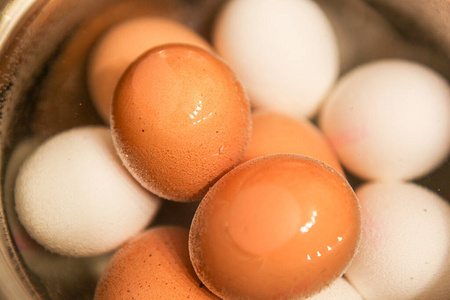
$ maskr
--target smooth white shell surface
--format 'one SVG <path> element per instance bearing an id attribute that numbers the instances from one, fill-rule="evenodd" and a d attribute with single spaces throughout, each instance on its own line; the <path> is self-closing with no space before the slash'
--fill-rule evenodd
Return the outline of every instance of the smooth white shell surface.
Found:
<path id="1" fill-rule="evenodd" d="M 324 13 L 315 2 L 308 0 L 234 0 L 228 2 L 219 15 L 213 35 L 213 43 L 220 55 L 227 61 L 243 82 L 248 91 L 252 105 L 263 108 L 272 109 L 295 116 L 305 116 L 310 117 L 315 114 L 316 110 L 338 75 L 339 63 L 339 56 L 337 42 L 332 28 Z"/>
<path id="2" fill-rule="evenodd" d="M 450 152 L 450 87 L 447 81 L 439 74 L 425 66 L 412 62 L 401 60 L 382 60 L 358 67 L 343 77 L 331 93 L 320 113 L 319 125 L 335 149 L 344 167 L 356 175 L 365 179 L 385 180 L 400 179 L 408 180 L 424 176 L 442 163 Z"/>
<path id="3" fill-rule="evenodd" d="M 450 204 L 436 194 L 416 184 L 399 182 L 397 183 L 368 183 L 357 189 L 356 193 L 360 201 L 363 224 L 360 249 L 346 273 L 346 277 L 365 299 L 448 299 L 450 292 Z"/>

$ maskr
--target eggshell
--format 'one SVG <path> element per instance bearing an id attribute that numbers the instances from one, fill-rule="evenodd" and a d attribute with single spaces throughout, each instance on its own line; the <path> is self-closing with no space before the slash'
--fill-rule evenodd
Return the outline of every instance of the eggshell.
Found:
<path id="1" fill-rule="evenodd" d="M 226 2 L 219 14 L 213 32 L 213 45 L 220 55 L 226 60 L 241 79 L 248 90 L 252 106 L 276 110 L 294 116 L 312 117 L 337 77 L 339 66 L 339 58 L 337 42 L 332 28 L 326 16 L 320 8 L 314 1 L 306 0 L 234 0 Z"/>
<path id="2" fill-rule="evenodd" d="M 28 136 L 15 145 L 9 158 L 5 173 L 3 190 L 4 196 L 5 211 L 11 236 L 23 262 L 26 266 L 34 275 L 39 276 L 41 282 L 45 285 L 51 284 L 56 288 L 48 292 L 50 297 L 61 297 L 68 294 L 85 292 L 91 287 L 86 286 L 86 278 L 92 278 L 95 282 L 99 278 L 104 269 L 105 263 L 110 258 L 110 254 L 101 255 L 92 257 L 80 258 L 75 258 L 62 256 L 47 250 L 30 237 L 18 220 L 14 205 L 14 188 L 17 175 L 22 164 L 41 143 L 41 138 L 34 136 Z M 83 284 L 83 288 L 79 287 Z"/>
<path id="3" fill-rule="evenodd" d="M 329 96 L 320 114 L 319 125 L 335 149 L 344 167 L 354 174 L 364 179 L 382 180 L 411 179 L 426 175 L 441 164 L 450 153 L 450 86 L 442 76 L 425 66 L 405 60 L 381 60 L 358 67 L 343 77 Z"/>
<path id="4" fill-rule="evenodd" d="M 209 289 L 223 299 L 287 299 L 291 297 L 308 297 L 316 293 L 342 275 L 348 266 L 357 248 L 360 232 L 360 217 L 358 201 L 352 189 L 343 176 L 327 165 L 317 160 L 304 156 L 292 154 L 274 154 L 253 159 L 240 165 L 221 178 L 209 191 L 198 207 L 190 229 L 189 247 L 191 260 L 198 276 Z"/>
<path id="5" fill-rule="evenodd" d="M 316 126 L 306 118 L 294 118 L 287 115 L 271 111 L 257 111 L 252 114 L 252 134 L 246 155 L 244 161 L 252 159 L 263 155 L 279 153 L 291 153 L 309 156 L 328 164 L 342 174 L 344 174 L 337 157 L 333 149 L 326 138 Z"/>
<path id="6" fill-rule="evenodd" d="M 317 294 L 307 299 L 309 300 L 363 300 L 362 296 L 358 293 L 346 279 L 341 277 L 336 280 L 329 286 L 321 291 Z M 297 300 L 296 298 L 292 300 Z"/>
<path id="7" fill-rule="evenodd" d="M 434 193 L 414 183 L 393 182 L 391 183 L 369 183 L 358 188 L 356 192 L 361 204 L 361 211 L 363 224 L 360 248 L 345 276 L 361 294 L 366 299 L 448 299 L 450 292 L 450 204 Z"/>
<path id="8" fill-rule="evenodd" d="M 182 227 L 168 226 L 162 226 L 149 229 L 134 238 L 116 252 L 97 286 L 94 300 L 108 299 L 218 299 L 204 287 L 196 275 L 189 260 L 188 245 L 188 230 Z"/>
<path id="9" fill-rule="evenodd" d="M 158 17 L 138 17 L 127 20 L 116 25 L 107 31 L 99 40 L 92 51 L 87 70 L 88 84 L 93 101 L 98 111 L 104 120 L 109 124 L 110 118 L 110 109 L 113 96 L 114 90 L 121 76 L 129 65 L 143 53 L 153 47 L 169 43 L 185 43 L 195 45 L 206 49 L 211 50 L 210 46 L 205 40 L 192 30 L 180 23 L 169 19 Z"/>
<path id="10" fill-rule="evenodd" d="M 33 101 L 33 112 L 29 127 L 33 134 L 47 138 L 68 129 L 89 124 L 101 124 L 102 120 L 97 112 L 89 95 L 87 80 L 87 62 L 95 41 L 110 27 L 126 19 L 139 15 L 169 15 L 180 14 L 180 10 L 185 14 L 189 13 L 185 6 L 181 7 L 176 7 L 169 1 L 128 0 L 126 1 L 111 1 L 106 5 L 98 4 L 99 1 L 90 1 L 88 5 L 91 9 L 95 7 L 102 8 L 94 13 L 90 13 L 81 19 L 79 23 L 66 35 L 56 49 L 47 48 L 50 52 L 45 67 L 45 72 L 39 78 L 38 87 L 32 96 L 39 101 Z M 66 7 L 65 11 L 71 12 L 71 8 L 80 8 L 88 13 L 89 7 L 81 6 L 77 0 L 74 6 Z M 56 24 L 51 26 L 61 34 L 70 28 L 63 29 Z M 56 2 L 48 3 L 53 9 L 60 10 Z M 49 15 L 46 7 L 46 18 L 51 15 L 51 23 L 55 22 L 53 13 Z M 66 22 L 64 14 L 59 20 Z M 45 52 L 39 50 L 40 56 Z"/>
<path id="11" fill-rule="evenodd" d="M 156 213 L 160 204 L 160 199 L 144 190 L 130 175 L 122 165 L 115 151 L 109 130 L 102 126 L 87 126 L 66 131 L 51 138 L 38 147 L 26 160 L 21 167 L 17 176 L 15 190 L 16 209 L 19 219 L 28 233 L 39 243 L 50 251 L 63 255 L 80 257 L 97 255 L 113 250 L 147 226 Z"/>
<path id="12" fill-rule="evenodd" d="M 111 123 L 114 143 L 124 164 L 131 173 L 144 187 L 163 198 L 179 201 L 189 201 L 200 200 L 212 184 L 221 176 L 241 161 L 245 155 L 251 130 L 251 120 L 249 103 L 242 86 L 228 66 L 211 53 L 197 47 L 186 45 L 176 44 L 154 48 L 142 56 L 127 70 L 119 84 L 113 102 Z"/>

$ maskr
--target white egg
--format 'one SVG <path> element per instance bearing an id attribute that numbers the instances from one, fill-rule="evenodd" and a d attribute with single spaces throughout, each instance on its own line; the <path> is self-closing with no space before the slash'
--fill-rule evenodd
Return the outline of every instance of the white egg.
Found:
<path id="1" fill-rule="evenodd" d="M 213 33 L 213 43 L 220 55 L 227 61 L 243 82 L 248 91 L 253 106 L 272 109 L 295 116 L 303 116 L 310 117 L 314 115 L 318 107 L 338 75 L 339 63 L 339 56 L 337 42 L 332 28 L 324 13 L 315 2 L 308 0 L 233 0 L 227 2 L 224 8 L 219 15 Z"/>
<path id="2" fill-rule="evenodd" d="M 310 300 L 331 300 L 329 299 L 338 300 L 363 300 L 362 296 L 358 293 L 346 279 L 341 277 L 336 280 L 329 286 L 321 291 L 317 294 L 307 299 Z"/>
<path id="3" fill-rule="evenodd" d="M 20 169 L 16 180 L 15 193 L 16 209 L 19 219 L 31 237 L 50 251 L 63 255 L 79 257 L 98 255 L 115 249 L 147 226 L 156 213 L 160 204 L 160 199 L 144 190 L 131 176 L 123 166 L 115 151 L 109 130 L 102 126 L 91 126 L 74 129 L 61 133 L 51 138 L 38 147 L 25 161 Z"/>
<path id="4" fill-rule="evenodd" d="M 4 198 L 6 215 L 8 216 L 8 222 L 15 245 L 20 252 L 21 257 L 28 268 L 45 282 L 54 281 L 56 276 L 58 284 L 75 289 L 81 284 L 85 283 L 86 277 L 95 278 L 99 278 L 103 272 L 110 258 L 110 254 L 84 258 L 77 258 L 75 259 L 58 255 L 47 250 L 32 240 L 21 225 L 14 210 L 14 189 L 16 177 L 21 165 L 32 152 L 39 146 L 41 139 L 35 136 L 24 138 L 19 142 L 13 150 L 10 157 L 6 168 L 4 186 Z"/>
<path id="5" fill-rule="evenodd" d="M 416 184 L 410 183 L 390 183 L 368 183 L 357 189 L 356 193 L 360 201 L 363 226 L 360 247 L 345 276 L 365 299 L 428 299 L 448 299 L 450 292 L 450 204 L 434 193 Z"/>
<path id="6" fill-rule="evenodd" d="M 439 74 L 425 66 L 404 60 L 382 60 L 361 66 L 346 74 L 338 83 L 331 93 L 320 113 L 319 125 L 335 149 L 344 167 L 356 175 L 365 179 L 387 180 L 394 179 L 414 179 L 429 173 L 444 161 L 450 150 L 450 88 L 448 82 Z"/>

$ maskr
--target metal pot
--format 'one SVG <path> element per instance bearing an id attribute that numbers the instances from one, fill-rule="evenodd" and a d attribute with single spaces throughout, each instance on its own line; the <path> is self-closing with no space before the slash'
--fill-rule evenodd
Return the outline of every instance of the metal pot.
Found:
<path id="1" fill-rule="evenodd" d="M 26 236 L 15 215 L 13 195 L 14 176 L 21 157 L 33 149 L 37 142 L 65 129 L 86 124 L 98 124 L 102 122 L 90 102 L 84 79 L 84 67 L 91 47 L 99 35 L 112 24 L 129 17 L 145 14 L 165 16 L 183 22 L 208 38 L 211 23 L 222 0 L 95 0 L 1 0 L 0 5 L 0 172 L 1 180 L 0 227 L 0 299 L 91 299 L 98 279 L 110 255 L 83 259 L 61 257 L 46 251 Z M 344 1 L 318 1 L 329 15 L 343 41 L 356 38 L 355 29 L 362 28 L 360 40 L 350 49 L 341 43 L 343 72 L 360 63 L 376 58 L 402 56 L 420 61 L 431 66 L 450 79 L 450 2 L 446 0 L 427 1 L 419 0 L 394 1 L 390 0 L 348 0 Z M 448 160 L 443 166 L 418 182 L 441 194 L 445 199 L 450 199 L 450 164 Z M 377 41 L 365 37 L 364 27 L 374 25 L 387 26 L 390 30 L 380 29 Z M 184 220 L 167 217 L 172 222 L 180 222 L 186 227 L 195 208 L 190 206 Z M 358 15 L 357 22 L 342 22 L 349 10 Z M 388 51 L 376 46 L 381 39 L 393 48 Z M 357 59 L 347 59 L 344 54 L 358 51 Z M 175 206 L 169 209 L 180 211 L 186 209 Z M 18 145 L 22 145 L 21 151 L 15 151 Z M 410 46 L 414 46 L 415 51 L 409 51 Z"/>

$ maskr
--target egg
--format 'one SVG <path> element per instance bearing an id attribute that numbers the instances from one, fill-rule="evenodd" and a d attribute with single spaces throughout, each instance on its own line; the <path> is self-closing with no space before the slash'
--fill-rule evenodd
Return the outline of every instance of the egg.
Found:
<path id="1" fill-rule="evenodd" d="M 252 113 L 252 134 L 246 155 L 244 161 L 252 159 L 263 155 L 279 153 L 294 153 L 309 156 L 328 164 L 338 171 L 344 174 L 339 161 L 334 151 L 324 135 L 312 122 L 305 118 L 296 118 L 280 113 L 273 111 L 260 110 Z"/>
<path id="2" fill-rule="evenodd" d="M 365 299 L 430 299 L 448 299 L 450 292 L 450 207 L 448 202 L 433 192 L 415 183 L 397 182 L 371 182 L 363 185 L 356 190 L 357 195 L 360 200 L 363 224 L 360 249 L 353 261 L 346 274 L 347 278 Z"/>
<path id="3" fill-rule="evenodd" d="M 86 126 L 66 131 L 52 137 L 39 146 L 22 164 L 18 173 L 15 184 L 15 206 L 19 220 L 31 237 L 48 250 L 61 255 L 77 257 L 84 257 L 102 254 L 114 250 L 143 229 L 151 222 L 159 208 L 161 200 L 141 187 L 125 169 L 116 153 L 109 130 L 103 126 Z"/>
<path id="4" fill-rule="evenodd" d="M 166 199 L 178 201 L 191 201 L 200 200 L 215 181 L 243 159 L 248 145 L 251 127 L 251 119 L 249 102 L 242 86 L 230 68 L 211 52 L 189 45 L 173 44 L 154 48 L 139 58 L 126 72 L 119 83 L 113 100 L 111 125 L 114 143 L 124 164 L 133 176 L 148 190 Z"/>
<path id="5" fill-rule="evenodd" d="M 337 78 L 339 70 L 339 53 L 336 38 L 332 27 L 325 14 L 315 2 L 310 0 L 228 0 L 219 13 L 214 26 L 212 39 L 215 49 L 230 65 L 241 79 L 248 90 L 250 99 L 254 107 L 276 110 L 294 116 L 312 117 L 316 112 L 320 104 Z"/>
<path id="6" fill-rule="evenodd" d="M 14 202 L 14 188 L 16 178 L 22 164 L 34 151 L 42 142 L 41 138 L 33 135 L 21 140 L 14 148 L 12 152 L 5 171 L 4 184 L 4 198 L 5 210 L 8 217 L 8 222 L 15 245 L 20 252 L 21 258 L 29 270 L 38 277 L 45 284 L 49 282 L 53 282 L 57 279 L 58 284 L 64 291 L 62 295 L 69 290 L 71 291 L 80 290 L 79 286 L 86 282 L 86 277 L 98 279 L 103 271 L 105 263 L 110 257 L 109 253 L 97 256 L 81 258 L 74 258 L 63 256 L 49 251 L 43 247 L 30 237 L 20 223 L 15 211 Z M 62 292 L 58 289 L 59 296 Z"/>
<path id="7" fill-rule="evenodd" d="M 184 228 L 175 226 L 161 226 L 151 228 L 132 239 L 115 253 L 102 277 L 97 285 L 94 300 L 132 299 L 218 299 L 204 287 L 196 275 L 190 262 L 188 250 L 188 230 Z"/>
<path id="8" fill-rule="evenodd" d="M 170 19 L 159 17 L 146 17 L 142 16 L 124 21 L 114 26 L 105 33 L 98 41 L 93 49 L 88 62 L 87 70 L 88 86 L 93 102 L 104 121 L 109 123 L 110 119 L 110 109 L 113 96 L 114 90 L 121 76 L 128 66 L 140 55 L 151 48 L 160 45 L 168 43 L 183 43 L 195 45 L 210 50 L 211 48 L 205 40 L 192 30 L 182 24 Z"/>
<path id="9" fill-rule="evenodd" d="M 329 299 L 336 300 L 363 300 L 362 296 L 358 292 L 344 277 L 341 277 L 336 280 L 329 286 L 313 296 L 307 299 L 310 300 L 331 300 Z M 298 299 L 292 299 L 295 300 L 300 300 Z"/>
<path id="10" fill-rule="evenodd" d="M 409 180 L 424 176 L 442 164 L 450 152 L 450 86 L 444 77 L 426 66 L 406 60 L 393 59 L 391 60 L 381 60 L 360 66 L 342 77 L 325 103 L 319 117 L 319 126 L 330 141 L 344 167 L 360 178 L 372 180 Z"/>
<path id="11" fill-rule="evenodd" d="M 195 270 L 201 281 L 214 293 L 224 299 L 287 299 L 291 297 L 308 297 L 316 293 L 342 275 L 349 265 L 358 247 L 361 223 L 358 201 L 352 189 L 344 177 L 327 165 L 317 160 L 304 156 L 293 154 L 274 154 L 253 159 L 238 166 L 221 178 L 209 191 L 201 202 L 195 214 L 190 228 L 189 245 L 190 256 Z"/>

